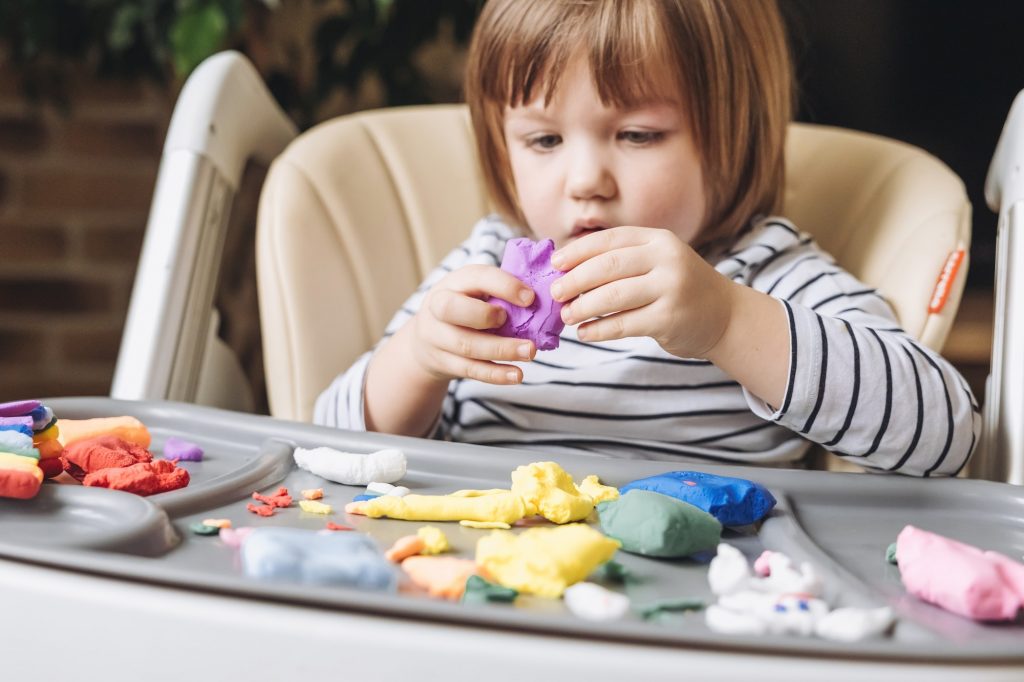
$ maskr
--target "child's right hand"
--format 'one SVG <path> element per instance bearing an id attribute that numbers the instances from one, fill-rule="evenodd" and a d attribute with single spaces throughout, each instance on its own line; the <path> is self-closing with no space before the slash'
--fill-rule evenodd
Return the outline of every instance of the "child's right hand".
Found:
<path id="1" fill-rule="evenodd" d="M 406 324 L 412 335 L 412 355 L 417 364 L 431 377 L 445 382 L 459 378 L 468 378 L 499 385 L 516 384 L 522 381 L 521 368 L 499 362 L 531 360 L 537 351 L 534 343 L 527 340 L 503 337 L 484 331 L 500 326 L 506 319 L 506 310 L 485 301 L 490 295 L 520 306 L 532 304 L 535 293 L 517 278 L 495 266 L 467 265 L 448 274 L 430 289 L 416 315 Z"/>

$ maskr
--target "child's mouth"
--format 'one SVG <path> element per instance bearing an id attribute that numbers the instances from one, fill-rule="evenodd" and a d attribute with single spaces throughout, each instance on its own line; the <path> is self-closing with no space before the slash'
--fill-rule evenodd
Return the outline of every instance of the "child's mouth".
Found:
<path id="1" fill-rule="evenodd" d="M 578 226 L 580 225 L 574 227 L 570 236 L 574 238 L 580 237 L 606 229 L 606 226 L 601 225 L 585 226 Z"/>

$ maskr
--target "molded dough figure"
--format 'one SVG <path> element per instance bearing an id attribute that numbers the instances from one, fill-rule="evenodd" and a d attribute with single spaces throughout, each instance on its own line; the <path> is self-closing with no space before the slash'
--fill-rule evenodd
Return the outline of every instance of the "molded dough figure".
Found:
<path id="1" fill-rule="evenodd" d="M 708 607 L 705 616 L 706 625 L 715 632 L 737 635 L 787 634 L 803 636 L 813 635 L 842 642 L 852 642 L 880 634 L 889 628 L 893 620 L 892 610 L 886 607 L 873 609 L 845 608 L 830 611 L 829 605 L 820 598 L 822 587 L 814 567 L 805 562 L 797 567 L 788 556 L 779 552 L 764 552 L 757 562 L 759 577 L 753 574 L 746 559 L 738 549 L 722 542 L 709 568 L 708 579 L 712 592 L 719 597 L 718 603 Z"/>

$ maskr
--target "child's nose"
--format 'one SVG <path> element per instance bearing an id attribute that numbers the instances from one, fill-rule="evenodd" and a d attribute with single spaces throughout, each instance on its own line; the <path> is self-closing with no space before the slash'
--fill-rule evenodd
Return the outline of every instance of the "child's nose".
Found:
<path id="1" fill-rule="evenodd" d="M 591 150 L 579 150 L 573 156 L 567 172 L 566 185 L 567 194 L 573 199 L 610 198 L 615 192 L 614 176 L 609 165 L 602 155 Z"/>

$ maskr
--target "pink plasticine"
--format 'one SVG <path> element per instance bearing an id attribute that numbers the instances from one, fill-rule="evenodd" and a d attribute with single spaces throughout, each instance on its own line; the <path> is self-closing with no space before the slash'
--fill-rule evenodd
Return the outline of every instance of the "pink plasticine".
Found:
<path id="1" fill-rule="evenodd" d="M 896 555 L 903 583 L 909 593 L 954 613 L 979 621 L 998 621 L 1013 620 L 1024 603 L 1024 566 L 998 553 L 987 551 L 908 525 L 902 530 L 897 539 Z"/>

